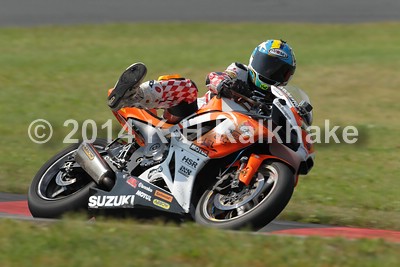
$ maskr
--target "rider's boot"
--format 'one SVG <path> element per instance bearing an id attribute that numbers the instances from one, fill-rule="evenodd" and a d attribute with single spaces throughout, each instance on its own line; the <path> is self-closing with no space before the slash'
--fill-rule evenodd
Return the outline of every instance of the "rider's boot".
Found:
<path id="1" fill-rule="evenodd" d="M 128 67 L 122 74 L 116 84 L 113 90 L 108 97 L 108 105 L 113 111 L 117 111 L 121 108 L 125 106 L 129 106 L 130 102 L 132 102 L 132 96 L 134 97 L 137 93 L 139 86 L 143 80 L 147 72 L 147 68 L 144 64 L 139 62 L 140 63 L 135 63 Z"/>

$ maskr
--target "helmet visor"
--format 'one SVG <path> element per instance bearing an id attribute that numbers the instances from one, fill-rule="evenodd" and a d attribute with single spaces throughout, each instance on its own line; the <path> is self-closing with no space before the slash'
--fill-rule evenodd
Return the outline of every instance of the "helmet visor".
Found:
<path id="1" fill-rule="evenodd" d="M 271 85 L 286 83 L 294 73 L 295 67 L 287 63 L 278 57 L 263 53 L 257 50 L 254 55 L 251 63 L 251 67 L 259 74 L 259 79 L 263 82 Z"/>

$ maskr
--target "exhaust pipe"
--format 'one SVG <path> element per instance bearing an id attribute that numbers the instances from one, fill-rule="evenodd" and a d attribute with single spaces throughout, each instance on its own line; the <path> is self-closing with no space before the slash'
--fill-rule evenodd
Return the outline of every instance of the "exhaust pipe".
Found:
<path id="1" fill-rule="evenodd" d="M 100 155 L 94 146 L 90 143 L 83 141 L 76 151 L 75 156 L 75 161 L 81 166 L 83 170 L 85 170 L 98 185 L 111 189 L 114 185 L 115 182 L 114 177 L 114 173 L 104 160 Z"/>

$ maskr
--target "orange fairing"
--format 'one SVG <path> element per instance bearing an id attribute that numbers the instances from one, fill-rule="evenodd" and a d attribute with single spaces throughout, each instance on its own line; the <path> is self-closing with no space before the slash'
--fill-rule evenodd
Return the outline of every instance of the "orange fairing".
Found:
<path id="1" fill-rule="evenodd" d="M 216 120 L 218 125 L 222 126 L 223 120 L 225 119 L 231 122 L 229 126 L 225 128 L 221 127 L 218 131 L 216 127 L 193 142 L 207 151 L 210 158 L 220 158 L 240 150 L 254 143 L 259 141 L 259 139 L 264 139 L 272 134 L 263 124 L 256 121 L 248 116 L 238 112 L 217 112 L 222 110 L 222 100 L 217 97 L 213 97 L 210 101 L 199 110 L 196 114 L 204 114 L 209 112 L 210 117 L 210 121 Z"/>
<path id="2" fill-rule="evenodd" d="M 261 155 L 251 154 L 246 166 L 241 171 L 239 175 L 239 180 L 247 186 L 248 185 L 259 168 L 262 162 L 267 159 L 275 159 L 282 160 L 278 158 L 270 155 Z"/>
<path id="3" fill-rule="evenodd" d="M 222 102 L 220 98 L 214 97 L 212 99 L 211 98 L 207 104 L 206 104 L 200 109 L 195 113 L 200 114 L 211 111 L 221 111 L 222 109 Z"/>
<path id="4" fill-rule="evenodd" d="M 138 108 L 130 107 L 128 108 L 122 108 L 116 112 L 113 112 L 113 113 L 122 126 L 125 127 L 125 125 L 126 121 L 130 118 L 134 118 L 141 121 L 150 123 L 154 126 L 156 126 L 164 129 L 173 126 L 172 124 L 167 123 L 159 118 L 157 117 L 156 112 L 155 110 L 147 110 Z M 109 95 L 113 89 L 109 89 L 108 94 Z"/>
<path id="5" fill-rule="evenodd" d="M 125 121 L 129 118 L 134 118 L 141 121 L 146 122 L 154 126 L 165 129 L 170 127 L 174 124 L 170 124 L 162 120 L 149 110 L 146 110 L 138 108 L 122 108 L 117 112 L 119 116 L 121 116 Z M 120 119 L 117 118 L 120 122 L 121 123 Z"/>
<path id="6" fill-rule="evenodd" d="M 163 75 L 158 77 L 159 82 L 160 81 L 163 80 L 178 79 L 182 79 L 183 77 L 178 74 L 172 74 L 168 75 Z"/>
<path id="7" fill-rule="evenodd" d="M 308 153 L 310 153 L 314 152 L 314 148 L 312 144 L 312 143 L 307 142 L 307 132 L 305 129 L 306 125 L 305 125 L 303 120 L 294 107 L 292 107 L 291 110 L 295 117 L 297 124 L 301 129 L 302 141 L 303 142 L 305 147 L 308 151 Z"/>
<path id="8" fill-rule="evenodd" d="M 216 121 L 216 127 L 198 138 L 194 143 L 208 152 L 208 156 L 211 158 L 220 158 L 240 150 L 257 142 L 259 142 L 259 139 L 263 139 L 271 133 L 262 124 L 246 115 L 236 112 L 209 112 L 210 121 Z"/>

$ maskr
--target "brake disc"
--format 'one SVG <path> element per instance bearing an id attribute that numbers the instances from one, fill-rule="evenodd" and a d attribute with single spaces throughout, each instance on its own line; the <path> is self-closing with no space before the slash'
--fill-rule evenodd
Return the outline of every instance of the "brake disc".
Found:
<path id="1" fill-rule="evenodd" d="M 224 210 L 229 210 L 236 209 L 241 206 L 242 206 L 251 201 L 260 193 L 264 186 L 265 180 L 263 175 L 259 173 L 258 172 L 257 180 L 256 184 L 255 182 L 256 187 L 251 193 L 249 196 L 243 198 L 243 195 L 245 195 L 249 192 L 249 188 L 244 188 L 241 192 L 237 193 L 235 193 L 231 196 L 225 195 L 218 193 L 215 195 L 214 200 L 214 204 L 217 209 Z M 234 202 L 238 201 L 237 203 L 231 204 L 233 198 Z"/>

